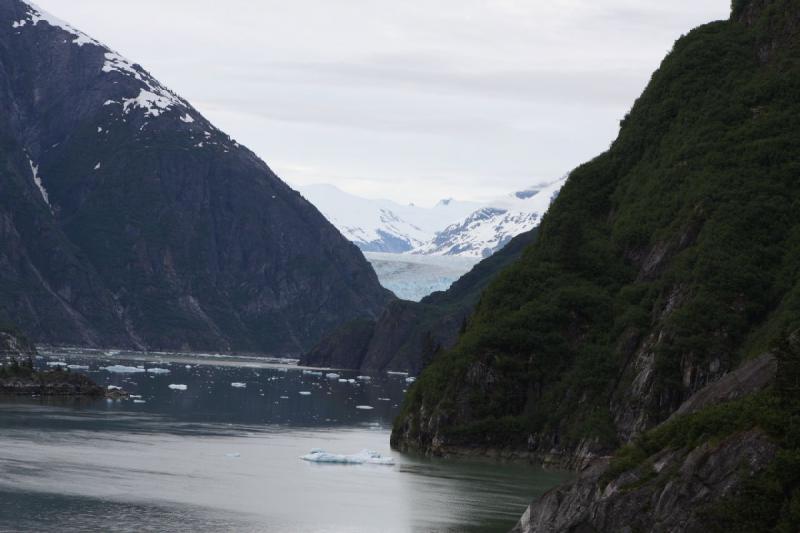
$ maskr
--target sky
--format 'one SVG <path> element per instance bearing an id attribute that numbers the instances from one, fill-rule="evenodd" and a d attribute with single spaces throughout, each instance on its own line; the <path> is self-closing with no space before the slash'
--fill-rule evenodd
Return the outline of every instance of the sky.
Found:
<path id="1" fill-rule="evenodd" d="M 294 186 L 325 182 L 362 196 L 430 206 L 443 197 L 480 201 L 555 179 L 607 149 L 618 133 L 618 125 L 676 39 L 699 24 L 728 17 L 730 0 L 181 0 L 35 0 L 38 5 L 143 66 L 168 87 L 185 98 L 218 127 L 260 155 L 281 178 Z"/>

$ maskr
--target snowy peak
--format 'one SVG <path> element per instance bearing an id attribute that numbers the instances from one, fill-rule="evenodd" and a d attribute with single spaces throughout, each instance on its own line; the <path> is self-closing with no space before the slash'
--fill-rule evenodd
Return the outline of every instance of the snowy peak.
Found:
<path id="1" fill-rule="evenodd" d="M 369 199 L 350 194 L 327 183 L 298 187 L 298 190 L 326 216 L 340 231 L 343 235 L 364 251 L 375 252 L 401 253 L 408 252 L 423 245 L 431 239 L 437 231 L 466 216 L 480 205 L 475 203 L 453 201 L 430 208 L 419 207 L 414 205 L 403 205 L 386 199 Z"/>
<path id="2" fill-rule="evenodd" d="M 501 248 L 515 236 L 537 226 L 566 179 L 565 177 L 557 181 L 529 188 L 489 202 L 487 206 L 475 211 L 460 221 L 450 225 L 440 231 L 428 242 L 414 250 L 414 254 L 439 255 L 453 255 L 473 257 L 487 257 Z"/>
<path id="3" fill-rule="evenodd" d="M 566 178 L 532 187 L 483 203 L 458 201 L 452 198 L 441 199 L 434 207 L 426 208 L 410 205 L 401 205 L 392 201 L 362 198 L 345 192 L 331 185 L 323 184 L 299 187 L 300 192 L 312 203 L 350 240 L 366 252 L 411 253 L 421 255 L 444 255 L 480 258 L 490 255 L 499 249 L 515 236 L 536 227 Z"/>

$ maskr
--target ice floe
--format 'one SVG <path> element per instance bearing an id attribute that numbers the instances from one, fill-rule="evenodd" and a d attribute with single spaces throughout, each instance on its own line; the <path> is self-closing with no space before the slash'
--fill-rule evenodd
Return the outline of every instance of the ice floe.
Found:
<path id="1" fill-rule="evenodd" d="M 311 395 L 311 392 L 307 391 L 300 391 L 299 394 L 304 396 L 308 396 Z"/>
<path id="2" fill-rule="evenodd" d="M 365 449 L 358 453 L 349 455 L 335 454 L 329 453 L 321 449 L 317 448 L 312 450 L 308 453 L 300 458 L 310 462 L 325 463 L 348 464 L 368 464 L 391 465 L 395 464 L 393 458 L 389 457 L 383 457 L 380 453 Z"/>
<path id="3" fill-rule="evenodd" d="M 136 367 L 121 365 L 110 365 L 112 366 L 102 367 L 100 368 L 109 372 L 116 373 L 142 373 L 146 372 L 145 368 L 140 366 Z"/>
<path id="4" fill-rule="evenodd" d="M 232 382 L 231 385 L 231 387 L 236 388 L 246 388 L 247 386 L 247 384 L 242 382 Z"/>
<path id="5" fill-rule="evenodd" d="M 47 366 L 56 367 L 66 367 L 67 363 L 60 361 L 48 361 L 50 362 L 46 362 Z"/>
<path id="6" fill-rule="evenodd" d="M 168 387 L 173 390 L 178 390 L 183 391 L 187 390 L 187 385 L 183 384 L 169 384 Z"/>
<path id="7" fill-rule="evenodd" d="M 171 371 L 169 369 L 161 368 L 148 368 L 147 371 L 148 373 L 157 374 L 169 374 Z"/>
<path id="8" fill-rule="evenodd" d="M 332 379 L 337 379 L 341 376 L 339 374 L 335 373 L 327 373 L 326 376 L 327 378 Z"/>
<path id="9" fill-rule="evenodd" d="M 374 407 L 367 405 L 358 405 L 357 404 L 356 409 L 365 410 L 370 410 L 374 409 Z"/>

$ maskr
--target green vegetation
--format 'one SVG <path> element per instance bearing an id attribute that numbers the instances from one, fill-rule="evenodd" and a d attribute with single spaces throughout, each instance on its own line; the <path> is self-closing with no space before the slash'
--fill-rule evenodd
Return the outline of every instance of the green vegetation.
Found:
<path id="1" fill-rule="evenodd" d="M 488 287 L 457 346 L 436 358 L 409 392 L 393 438 L 407 437 L 425 446 L 432 438 L 419 412 L 437 419 L 439 433 L 449 444 L 523 448 L 533 434 L 538 440 L 569 449 L 587 437 L 611 450 L 618 442 L 614 406 L 630 402 L 633 353 L 647 345 L 654 356 L 653 385 L 637 406 L 653 423 L 664 419 L 718 367 L 722 371 L 735 367 L 740 360 L 763 352 L 784 331 L 800 328 L 800 103 L 800 54 L 796 34 L 773 31 L 777 13 L 798 11 L 793 1 L 777 0 L 765 12 L 769 18 L 751 27 L 734 20 L 703 25 L 678 41 L 621 125 L 620 133 L 610 150 L 575 170 L 542 223 L 538 240 Z M 723 423 L 747 426 L 748 420 L 728 420 L 722 411 Z"/>

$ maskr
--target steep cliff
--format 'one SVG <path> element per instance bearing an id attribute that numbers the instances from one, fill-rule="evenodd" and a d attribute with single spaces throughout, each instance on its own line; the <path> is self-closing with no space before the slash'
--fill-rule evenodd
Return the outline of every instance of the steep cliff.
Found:
<path id="1" fill-rule="evenodd" d="M 442 454 L 462 452 L 524 455 L 578 467 L 607 454 L 666 420 L 686 399 L 765 349 L 787 331 L 800 328 L 800 100 L 799 3 L 795 0 L 739 2 L 733 18 L 700 27 L 678 41 L 621 125 L 620 134 L 608 151 L 575 170 L 542 222 L 538 240 L 488 287 L 457 346 L 436 358 L 411 389 L 392 433 L 393 446 Z"/>
<path id="2" fill-rule="evenodd" d="M 482 291 L 501 270 L 519 258 L 525 248 L 536 239 L 537 230 L 533 229 L 512 239 L 503 249 L 479 263 L 469 272 L 453 283 L 448 290 L 434 293 L 417 302 L 399 300 L 391 302 L 376 321 L 357 320 L 343 326 L 324 338 L 311 350 L 301 357 L 300 364 L 312 366 L 358 369 L 364 372 L 406 371 L 416 375 L 438 353 L 453 346 L 478 300 Z"/>
<path id="3" fill-rule="evenodd" d="M 0 1 L 0 308 L 36 341 L 85 345 L 299 353 L 336 325 L 358 317 L 374 318 L 391 298 L 357 248 L 342 237 L 313 206 L 280 180 L 258 157 L 209 123 L 195 108 L 154 79 L 147 71 L 63 22 L 20 0 Z"/>

